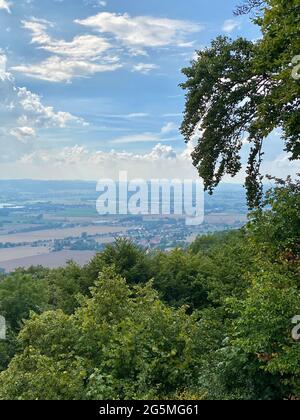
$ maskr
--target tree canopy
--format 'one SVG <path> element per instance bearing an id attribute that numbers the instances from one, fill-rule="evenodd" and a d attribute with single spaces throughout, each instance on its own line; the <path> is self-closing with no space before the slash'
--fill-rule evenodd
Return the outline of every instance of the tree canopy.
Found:
<path id="1" fill-rule="evenodd" d="M 292 340 L 293 319 L 300 311 L 300 247 L 300 218 L 299 183 L 290 180 L 280 181 L 267 195 L 262 208 L 253 212 L 246 227 L 239 231 L 200 237 L 187 249 L 177 249 L 167 253 L 147 253 L 126 240 L 118 241 L 99 254 L 88 264 L 82 268 L 73 263 L 62 269 L 46 270 L 40 267 L 17 271 L 3 278 L 0 283 L 0 315 L 5 315 L 8 326 L 7 341 L 0 341 L 0 399 L 26 400 L 173 399 L 300 399 L 300 346 Z"/>
<path id="2" fill-rule="evenodd" d="M 197 56 L 188 68 L 182 70 L 187 79 L 181 86 L 187 92 L 185 114 L 181 129 L 187 142 L 197 142 L 192 156 L 194 164 L 208 189 L 211 193 L 227 173 L 233 177 L 242 170 L 241 152 L 245 143 L 249 143 L 250 147 L 245 183 L 250 207 L 257 207 L 262 201 L 262 180 L 261 167 L 264 153 L 263 146 L 266 139 L 278 128 L 282 133 L 283 147 L 292 161 L 299 159 L 300 153 L 299 143 L 300 139 L 300 82 L 293 77 L 293 60 L 300 52 L 300 5 L 298 0 L 268 0 L 264 2 L 251 1 L 244 5 L 246 11 L 257 5 L 263 6 L 263 13 L 256 14 L 253 20 L 261 28 L 262 38 L 256 41 L 251 41 L 241 38 L 233 40 L 226 37 L 219 37 L 213 41 L 210 47 L 197 52 Z"/>

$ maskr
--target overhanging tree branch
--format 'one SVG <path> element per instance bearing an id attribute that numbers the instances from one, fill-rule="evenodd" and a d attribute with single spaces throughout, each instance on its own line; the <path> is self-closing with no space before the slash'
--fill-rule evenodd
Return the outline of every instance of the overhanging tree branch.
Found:
<path id="1" fill-rule="evenodd" d="M 243 3 L 238 6 L 234 12 L 235 15 L 238 16 L 250 13 L 252 10 L 257 9 L 261 7 L 266 5 L 266 1 L 264 0 L 245 0 Z"/>

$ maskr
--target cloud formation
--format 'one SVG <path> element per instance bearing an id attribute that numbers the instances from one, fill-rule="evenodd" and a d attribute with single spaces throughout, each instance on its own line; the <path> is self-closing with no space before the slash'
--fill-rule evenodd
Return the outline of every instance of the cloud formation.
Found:
<path id="1" fill-rule="evenodd" d="M 48 34 L 48 30 L 55 27 L 52 23 L 42 19 L 31 18 L 33 19 L 23 22 L 23 27 L 31 32 L 32 38 L 31 43 L 37 45 L 39 49 L 44 50 L 52 55 L 41 62 L 33 64 L 24 64 L 12 67 L 12 70 L 18 72 L 25 74 L 26 76 L 51 82 L 69 82 L 74 78 L 86 77 L 98 73 L 114 71 L 121 67 L 118 57 L 106 54 L 111 47 L 109 42 L 105 38 L 93 35 L 85 35 L 75 36 L 71 41 L 67 41 L 53 38 Z"/>
<path id="2" fill-rule="evenodd" d="M 230 33 L 237 29 L 239 29 L 241 26 L 241 22 L 237 20 L 231 19 L 227 20 L 226 20 L 223 25 L 222 30 L 227 33 Z"/>
<path id="3" fill-rule="evenodd" d="M 133 71 L 138 72 L 139 72 L 146 75 L 153 71 L 154 70 L 159 68 L 158 65 L 150 63 L 139 63 L 133 66 Z"/>
<path id="4" fill-rule="evenodd" d="M 51 34 L 55 28 L 54 24 L 44 19 L 31 18 L 22 22 L 23 28 L 31 33 L 31 43 L 39 49 L 49 53 L 49 57 L 41 61 L 29 64 L 25 63 L 12 67 L 13 71 L 22 73 L 26 76 L 51 82 L 70 82 L 75 78 L 89 77 L 98 73 L 116 71 L 125 65 L 124 61 L 126 56 L 134 57 L 139 55 L 148 56 L 147 49 L 173 46 L 181 48 L 192 46 L 192 42 L 187 41 L 187 37 L 198 32 L 203 28 L 199 25 L 188 21 L 144 16 L 133 17 L 128 14 L 119 14 L 104 12 L 85 19 L 76 19 L 74 23 L 94 32 L 90 33 L 77 35 L 69 41 L 55 38 Z M 132 71 L 141 73 L 146 75 L 159 67 L 156 63 L 140 63 L 130 64 Z"/>
<path id="5" fill-rule="evenodd" d="M 120 171 L 127 171 L 129 179 L 142 178 L 147 180 L 154 179 L 199 179 L 198 173 L 192 164 L 190 155 L 193 149 L 193 145 L 189 144 L 184 151 L 178 152 L 170 146 L 158 143 L 148 152 L 141 154 L 126 152 L 118 152 L 113 150 L 106 152 L 99 150 L 90 150 L 84 146 L 78 145 L 61 149 L 40 150 L 24 153 L 14 163 L 0 162 L 0 178 L 21 178 L 63 180 L 96 180 L 104 178 L 118 179 Z M 280 155 L 273 161 L 265 162 L 262 169 L 264 174 L 270 174 L 283 178 L 290 174 L 294 177 L 300 172 L 300 162 L 290 162 L 286 155 Z M 244 180 L 246 167 L 233 180 L 230 176 L 225 177 L 224 182 L 243 184 Z"/>
<path id="6" fill-rule="evenodd" d="M 12 67 L 12 70 L 25 74 L 26 76 L 51 82 L 69 82 L 74 78 L 83 78 L 98 73 L 114 71 L 123 66 L 117 63 L 96 64 L 97 63 L 69 58 L 62 58 L 57 56 L 53 56 L 37 64 L 25 65 L 21 65 Z"/>
<path id="7" fill-rule="evenodd" d="M 95 30 L 101 33 L 106 33 L 114 36 L 119 41 L 128 47 L 161 47 L 173 45 L 180 46 L 185 46 L 186 36 L 193 33 L 199 32 L 202 29 L 200 25 L 187 21 L 163 18 L 159 18 L 150 16 L 139 16 L 133 17 L 127 13 L 121 14 L 103 12 L 82 20 L 79 19 L 74 22 Z"/>
<path id="8" fill-rule="evenodd" d="M 24 87 L 16 89 L 19 106 L 22 108 L 27 119 L 33 120 L 35 125 L 41 127 L 48 128 L 55 127 L 64 128 L 69 123 L 73 122 L 78 123 L 83 125 L 87 124 L 80 118 L 76 117 L 68 112 L 64 112 L 60 111 L 56 112 L 53 107 L 49 106 L 44 106 L 41 101 L 41 97 L 33 93 Z"/>
<path id="9" fill-rule="evenodd" d="M 24 142 L 31 138 L 36 137 L 39 129 L 57 128 L 61 129 L 73 124 L 84 126 L 87 123 L 82 119 L 73 115 L 69 112 L 57 111 L 51 106 L 44 105 L 40 96 L 32 92 L 25 87 L 21 87 L 17 86 L 15 80 L 11 74 L 6 71 L 7 58 L 4 54 L 0 54 L 0 92 L 2 99 L 0 106 L 1 116 L 3 120 L 2 129 L 0 133 L 0 140 L 7 141 L 7 137 L 12 136 L 19 140 Z"/>
<path id="10" fill-rule="evenodd" d="M 22 22 L 24 29 L 29 30 L 32 34 L 32 43 L 37 44 L 39 48 L 58 55 L 82 59 L 94 59 L 96 58 L 108 50 L 111 46 L 109 42 L 105 38 L 93 35 L 84 35 L 76 36 L 70 41 L 61 40 L 50 37 L 47 33 L 47 29 L 56 27 L 55 25 L 49 21 L 33 18 L 31 20 Z"/>
<path id="11" fill-rule="evenodd" d="M 157 142 L 155 143 L 161 142 L 174 141 L 179 139 L 179 136 L 175 136 L 176 132 L 178 132 L 178 127 L 175 123 L 169 122 L 164 125 L 161 129 L 159 133 L 146 132 L 137 134 L 131 135 L 122 136 L 112 140 L 111 143 L 118 145 L 136 143 L 143 143 Z M 169 136 L 172 134 L 172 137 Z"/>
<path id="12" fill-rule="evenodd" d="M 36 132 L 34 128 L 25 126 L 24 127 L 20 127 L 12 128 L 9 133 L 16 138 L 21 141 L 25 141 L 25 140 L 28 136 L 29 138 L 34 137 L 36 136 Z"/>
<path id="13" fill-rule="evenodd" d="M 9 78 L 9 74 L 8 74 L 6 69 L 7 65 L 7 56 L 2 53 L 0 48 L 0 81 L 4 81 Z"/>
<path id="14" fill-rule="evenodd" d="M 45 179 L 66 179 L 97 180 L 101 178 L 119 179 L 119 171 L 127 171 L 130 179 L 139 178 L 149 179 L 158 178 L 168 178 L 197 179 L 198 175 L 190 160 L 189 153 L 178 153 L 171 146 L 156 144 L 150 152 L 143 154 L 138 154 L 126 152 L 117 152 L 113 150 L 109 152 L 97 151 L 90 150 L 83 146 L 66 147 L 60 150 L 53 150 L 49 151 L 41 150 L 26 154 L 19 159 L 13 164 L 1 164 L 0 178 L 4 173 L 9 177 L 14 173 L 14 177 L 19 176 L 28 178 Z"/>
<path id="15" fill-rule="evenodd" d="M 11 4 L 11 3 L 6 0 L 0 0 L 0 10 L 3 9 L 1 10 L 5 10 L 9 13 L 11 13 L 11 8 L 10 10 Z"/>

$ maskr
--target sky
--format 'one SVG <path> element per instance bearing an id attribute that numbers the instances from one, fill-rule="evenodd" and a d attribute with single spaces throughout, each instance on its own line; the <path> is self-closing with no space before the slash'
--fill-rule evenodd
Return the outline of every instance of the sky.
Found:
<path id="1" fill-rule="evenodd" d="M 127 0 L 0 0 L 0 179 L 66 179 L 97 180 L 101 178 L 117 178 L 120 170 L 127 171 L 130 178 L 196 178 L 197 174 L 191 163 L 190 154 L 194 145 L 186 145 L 179 131 L 184 107 L 184 93 L 178 85 L 185 80 L 181 69 L 189 65 L 196 51 L 206 47 L 217 35 L 227 35 L 233 38 L 240 36 L 255 40 L 260 36 L 257 28 L 250 21 L 248 16 L 234 17 L 233 12 L 238 0 Z M 282 150 L 281 134 L 276 131 L 266 143 L 264 171 L 279 176 L 300 172 L 299 164 L 292 165 Z M 242 182 L 245 173 L 241 172 L 235 179 L 226 179 L 227 182 Z M 242 161 L 246 162 L 247 147 Z"/>

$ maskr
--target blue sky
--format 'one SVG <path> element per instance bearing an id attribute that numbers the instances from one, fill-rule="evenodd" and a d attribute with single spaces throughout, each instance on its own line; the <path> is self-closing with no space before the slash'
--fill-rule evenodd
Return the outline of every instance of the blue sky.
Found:
<path id="1" fill-rule="evenodd" d="M 219 34 L 226 34 L 234 38 L 241 35 L 251 39 L 259 38 L 259 32 L 247 17 L 235 18 L 232 13 L 238 0 L 189 0 L 185 2 L 176 0 L 0 0 L 0 92 L 1 96 L 0 111 L 0 178 L 93 179 L 116 176 L 119 170 L 127 170 L 134 176 L 153 177 L 162 176 L 195 176 L 189 157 L 192 146 L 186 146 L 178 130 L 184 107 L 184 95 L 178 85 L 183 79 L 181 68 L 189 64 L 195 50 L 205 47 Z M 274 135 L 271 145 L 267 145 L 269 169 L 280 167 L 280 174 L 290 164 L 282 154 L 279 136 Z"/>

